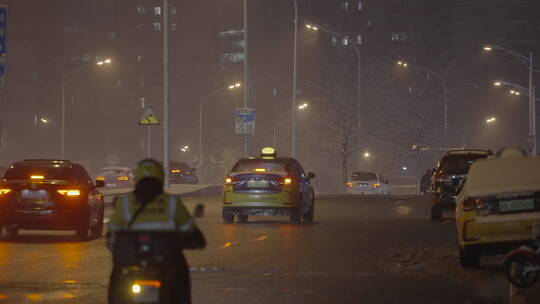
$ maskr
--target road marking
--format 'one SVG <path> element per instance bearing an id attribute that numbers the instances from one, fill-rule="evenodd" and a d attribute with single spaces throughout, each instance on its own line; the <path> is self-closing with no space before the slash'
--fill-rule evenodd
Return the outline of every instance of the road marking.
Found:
<path id="1" fill-rule="evenodd" d="M 254 240 L 252 241 L 263 241 L 268 238 L 267 237 L 266 235 L 265 235 L 263 235 Z"/>
<path id="2" fill-rule="evenodd" d="M 405 203 L 406 202 L 402 200 L 398 200 L 400 201 L 397 201 L 393 204 L 398 205 Z"/>
<path id="3" fill-rule="evenodd" d="M 224 243 L 226 244 L 222 247 L 224 248 L 228 248 L 232 246 L 237 244 L 237 242 L 233 241 L 234 242 L 230 242 Z"/>

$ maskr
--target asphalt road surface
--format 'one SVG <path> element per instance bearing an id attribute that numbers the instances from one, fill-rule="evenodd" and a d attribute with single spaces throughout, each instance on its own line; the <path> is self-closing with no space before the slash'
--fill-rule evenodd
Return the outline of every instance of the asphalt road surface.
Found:
<path id="1" fill-rule="evenodd" d="M 192 210 L 195 203 L 205 203 L 206 215 L 197 221 L 207 238 L 207 249 L 186 252 L 191 267 L 194 303 L 444 303 L 508 303 L 508 288 L 499 263 L 500 257 L 483 259 L 481 269 L 463 271 L 458 265 L 454 222 L 450 213 L 443 222 L 431 222 L 428 215 L 429 203 L 426 198 L 408 198 L 404 197 L 382 198 L 339 196 L 316 199 L 315 223 L 307 225 L 291 225 L 285 217 L 254 217 L 244 224 L 222 224 L 220 196 L 186 199 L 185 204 Z M 111 267 L 110 256 L 103 238 L 87 242 L 78 242 L 71 232 L 46 232 L 25 231 L 15 239 L 0 238 L 0 303 L 105 303 L 109 272 Z"/>

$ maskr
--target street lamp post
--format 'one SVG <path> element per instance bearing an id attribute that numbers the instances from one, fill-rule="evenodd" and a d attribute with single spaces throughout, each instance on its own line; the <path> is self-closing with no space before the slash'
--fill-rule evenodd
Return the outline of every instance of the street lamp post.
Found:
<path id="1" fill-rule="evenodd" d="M 203 108 L 210 100 L 210 98 L 214 96 L 220 92 L 226 89 L 233 90 L 241 87 L 241 83 L 238 82 L 230 85 L 226 87 L 221 87 L 201 97 L 199 104 L 199 156 L 201 161 L 203 158 Z"/>
<path id="2" fill-rule="evenodd" d="M 513 90 L 510 90 L 510 93 L 514 95 L 519 95 L 523 94 L 529 97 L 529 143 L 531 146 L 531 154 L 536 156 L 537 152 L 537 148 L 536 125 L 536 102 L 535 87 L 533 86 L 531 90 L 528 89 L 523 86 L 516 84 L 500 80 L 493 83 L 496 86 L 508 86 L 514 88 Z"/>
<path id="3" fill-rule="evenodd" d="M 306 24 L 306 28 L 310 30 L 315 31 L 321 30 L 321 31 L 334 36 L 340 37 L 342 40 L 347 42 L 347 45 L 351 45 L 353 47 L 355 54 L 357 58 L 357 92 L 358 114 L 358 151 L 362 150 L 361 149 L 361 145 L 362 135 L 361 131 L 362 127 L 361 112 L 361 87 L 362 81 L 361 74 L 362 68 L 361 53 L 356 43 L 354 43 L 351 39 L 344 35 L 327 29 L 318 25 L 312 24 Z M 360 155 L 358 165 L 358 170 L 362 169 L 361 168 L 362 158 Z"/>
<path id="4" fill-rule="evenodd" d="M 447 88 L 446 83 L 439 74 L 434 71 L 415 64 L 411 64 L 402 61 L 398 61 L 397 64 L 403 67 L 407 67 L 411 65 L 415 68 L 429 74 L 433 75 L 440 83 L 443 90 L 444 110 L 444 140 L 443 149 L 446 149 L 448 145 L 448 126 L 447 128 L 448 122 L 448 92 Z"/>
<path id="5" fill-rule="evenodd" d="M 529 115 L 529 143 L 531 146 L 531 153 L 536 156 L 537 150 L 536 125 L 535 118 L 536 114 L 535 109 L 535 98 L 533 80 L 533 72 L 535 72 L 533 65 L 533 52 L 530 50 L 528 58 L 520 53 L 503 47 L 498 45 L 487 45 L 483 47 L 484 50 L 489 52 L 495 50 L 499 50 L 504 52 L 512 56 L 522 64 L 528 69 L 528 79 Z"/>
<path id="6" fill-rule="evenodd" d="M 66 87 L 69 81 L 73 79 L 75 75 L 76 75 L 88 67 L 95 65 L 100 66 L 112 63 L 112 59 L 107 59 L 93 63 L 87 63 L 82 65 L 70 72 L 66 74 L 62 67 L 62 82 L 61 86 L 62 92 L 61 118 L 61 158 L 65 160 L 65 126 L 66 114 L 65 116 L 66 103 L 65 99 L 66 95 Z"/>
<path id="7" fill-rule="evenodd" d="M 293 67 L 293 84 L 292 107 L 292 111 L 291 134 L 291 157 L 296 157 L 296 137 L 297 129 L 296 125 L 297 123 L 296 119 L 297 117 L 296 113 L 297 101 L 297 59 L 298 37 L 298 7 L 297 0 L 293 0 L 294 12 L 294 27 L 295 25 L 294 34 Z"/>

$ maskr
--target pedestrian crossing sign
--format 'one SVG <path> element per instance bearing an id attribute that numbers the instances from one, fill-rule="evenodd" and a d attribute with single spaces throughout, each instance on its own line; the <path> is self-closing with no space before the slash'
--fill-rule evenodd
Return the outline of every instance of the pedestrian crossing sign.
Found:
<path id="1" fill-rule="evenodd" d="M 151 107 L 147 106 L 144 109 L 143 114 L 141 117 L 141 119 L 139 121 L 139 125 L 159 125 L 160 123 Z"/>

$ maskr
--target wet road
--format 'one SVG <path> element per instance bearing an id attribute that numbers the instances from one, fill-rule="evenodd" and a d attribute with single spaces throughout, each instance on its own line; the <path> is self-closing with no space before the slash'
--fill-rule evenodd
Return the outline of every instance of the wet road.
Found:
<path id="1" fill-rule="evenodd" d="M 429 203 L 426 199 L 337 197 L 317 199 L 315 223 L 308 225 L 290 225 L 285 217 L 253 218 L 246 224 L 221 224 L 220 196 L 185 200 L 191 210 L 196 203 L 205 203 L 206 215 L 197 221 L 209 241 L 206 250 L 186 252 L 192 268 L 193 293 L 194 303 L 443 303 L 508 303 L 508 289 L 497 258 L 484 259 L 481 269 L 464 271 L 458 267 L 454 224 L 450 217 L 441 222 L 429 222 Z M 25 231 L 16 239 L 0 239 L 0 303 L 104 303 L 110 267 L 110 255 L 103 239 L 80 243 L 70 232 L 38 233 Z"/>

